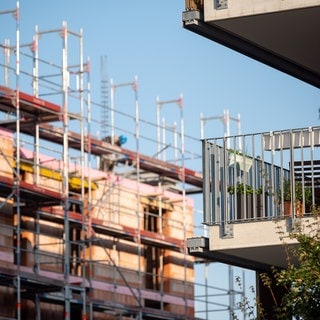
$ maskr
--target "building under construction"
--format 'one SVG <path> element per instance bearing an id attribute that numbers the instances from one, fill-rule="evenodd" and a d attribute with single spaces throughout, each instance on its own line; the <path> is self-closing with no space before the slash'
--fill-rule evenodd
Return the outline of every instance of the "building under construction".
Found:
<path id="1" fill-rule="evenodd" d="M 12 29 L 16 38 L 10 41 L 5 38 L 2 47 L 3 59 L 0 65 L 4 75 L 0 88 L 1 135 L 0 158 L 0 221 L 0 319 L 195 319 L 194 258 L 187 253 L 186 240 L 194 234 L 193 220 L 194 202 L 189 194 L 202 192 L 202 175 L 185 167 L 182 97 L 167 101 L 157 100 L 158 113 L 164 103 L 174 103 L 180 110 L 180 129 L 171 129 L 176 140 L 180 139 L 180 147 L 175 143 L 175 161 L 170 162 L 159 156 L 165 147 L 161 126 L 158 122 L 157 155 L 152 157 L 143 155 L 139 147 L 139 109 L 137 97 L 137 79 L 129 83 L 110 86 L 111 105 L 106 106 L 110 112 L 101 120 L 110 123 L 102 138 L 95 137 L 91 132 L 93 122 L 90 89 L 90 62 L 83 59 L 83 31 L 76 32 L 69 30 L 66 21 L 56 30 L 40 30 L 36 27 L 33 39 L 28 44 L 20 41 L 19 6 L 18 1 L 15 8 L 0 11 L 0 19 L 6 19 L 8 30 Z M 125 137 L 118 134 L 112 101 L 115 87 L 127 85 L 132 89 L 135 97 L 135 129 L 136 151 L 122 148 Z M 57 62 L 47 61 L 40 53 L 47 40 L 57 53 Z M 109 104 L 108 87 L 103 77 L 102 82 L 103 104 Z M 76 47 L 77 54 L 69 55 L 71 45 Z M 58 44 L 52 45 L 55 36 Z"/>

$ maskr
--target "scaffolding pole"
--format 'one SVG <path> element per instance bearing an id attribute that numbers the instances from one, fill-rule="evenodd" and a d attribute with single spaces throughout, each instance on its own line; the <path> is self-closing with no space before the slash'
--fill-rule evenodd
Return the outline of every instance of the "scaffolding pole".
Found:
<path id="1" fill-rule="evenodd" d="M 17 153 L 16 151 L 17 174 L 15 178 L 16 188 L 17 214 L 17 252 L 17 290 L 17 319 L 20 320 L 21 318 L 21 274 L 20 276 L 21 268 L 21 219 L 20 196 L 20 99 L 19 101 L 20 93 L 20 11 L 19 13 L 20 7 L 19 1 L 17 1 L 16 6 L 16 10 L 15 14 L 16 20 L 16 120 L 16 134 L 17 136 L 16 141 L 16 145 Z"/>
<path id="2" fill-rule="evenodd" d="M 16 92 L 15 98 L 16 114 L 16 146 L 17 150 L 16 157 L 16 170 L 14 180 L 14 187 L 13 187 L 16 204 L 16 222 L 14 240 L 15 238 L 16 251 L 15 255 L 17 270 L 15 285 L 16 289 L 16 311 L 17 319 L 20 320 L 21 318 L 21 219 L 20 196 L 20 151 L 19 153 L 20 145 L 20 73 L 20 5 L 19 1 L 16 1 L 16 8 L 11 10 L 1 11 L 0 14 L 12 14 L 16 21 L 16 37 L 15 50 L 16 54 L 15 69 L 15 76 L 16 84 L 15 82 Z M 10 54 L 9 41 L 6 41 L 5 46 L 5 63 L 9 64 Z M 7 85 L 9 82 L 9 71 L 5 66 L 5 84 Z"/>
<path id="3" fill-rule="evenodd" d="M 139 305 L 139 320 L 143 320 L 142 309 L 141 310 L 142 302 L 142 298 L 141 294 L 142 288 L 142 270 L 141 261 L 140 257 L 142 256 L 141 239 L 141 227 L 140 218 L 141 214 L 140 205 L 141 201 L 140 186 L 140 146 L 139 142 L 140 136 L 140 131 L 139 122 L 140 118 L 139 113 L 138 90 L 138 79 L 136 75 L 133 85 L 135 104 L 135 126 L 136 148 L 136 152 L 137 156 L 136 160 L 137 162 L 136 166 L 137 170 L 136 175 L 137 173 L 137 218 L 138 242 L 137 240 L 138 246 L 138 269 L 139 277 L 138 275 L 139 281 L 138 295 Z"/>
<path id="4" fill-rule="evenodd" d="M 240 114 L 239 114 L 235 117 L 230 116 L 228 108 L 223 111 L 223 115 L 220 116 L 216 116 L 204 117 L 202 113 L 200 113 L 200 138 L 204 140 L 204 128 L 207 121 L 215 120 L 219 120 L 223 123 L 224 129 L 224 136 L 229 138 L 230 134 L 230 120 L 235 121 L 237 124 L 237 132 L 239 136 L 240 136 L 241 132 L 241 125 Z M 241 150 L 242 149 L 240 137 L 239 137 L 239 150 Z"/>

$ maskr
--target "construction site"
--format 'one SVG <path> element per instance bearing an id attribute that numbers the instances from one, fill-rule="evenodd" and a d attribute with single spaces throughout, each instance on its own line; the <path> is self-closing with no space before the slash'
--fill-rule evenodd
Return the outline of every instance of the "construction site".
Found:
<path id="1" fill-rule="evenodd" d="M 101 99 L 90 96 L 90 61 L 83 58 L 84 44 L 82 32 L 69 30 L 66 22 L 54 30 L 35 30 L 34 37 L 28 41 L 20 38 L 19 1 L 11 8 L 0 8 L 0 18 L 10 22 L 1 31 L 2 46 L 0 96 L 0 186 L 0 319 L 204 319 L 213 318 L 216 309 L 232 312 L 236 309 L 236 300 L 244 294 L 233 289 L 233 276 L 230 268 L 230 288 L 221 289 L 204 283 L 196 284 L 195 263 L 207 265 L 206 260 L 188 255 L 186 240 L 196 233 L 194 225 L 195 207 L 194 195 L 202 195 L 202 172 L 188 168 L 189 158 L 201 164 L 201 156 L 185 150 L 186 138 L 200 143 L 200 139 L 186 136 L 183 119 L 183 96 L 179 95 L 171 100 L 156 99 L 156 124 L 139 118 L 138 79 L 115 85 L 104 72 L 101 81 Z M 116 111 L 114 105 L 115 94 L 121 94 L 121 87 L 128 87 L 133 97 L 131 115 Z M 165 123 L 162 107 L 171 103 L 179 112 L 179 118 L 172 126 Z M 155 131 L 154 138 L 141 135 L 143 125 Z M 42 56 L 42 48 L 50 43 L 51 57 Z M 16 35 L 14 39 L 7 39 L 6 30 Z M 124 148 L 128 138 L 134 148 Z M 97 117 L 92 111 L 93 106 L 101 111 Z M 216 296 L 223 297 L 223 302 L 216 303 Z M 102 70 L 106 61 L 101 57 Z"/>

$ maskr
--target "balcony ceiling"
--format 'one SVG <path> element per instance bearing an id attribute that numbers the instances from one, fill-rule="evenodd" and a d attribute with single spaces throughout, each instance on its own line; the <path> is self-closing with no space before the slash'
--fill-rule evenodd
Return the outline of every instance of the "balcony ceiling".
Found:
<path id="1" fill-rule="evenodd" d="M 306 8 L 243 16 L 218 20 L 204 21 L 202 12 L 200 18 L 193 21 L 187 21 L 183 18 L 184 27 L 194 32 L 248 56 L 267 65 L 277 69 L 314 86 L 320 88 L 320 39 L 319 35 L 320 25 L 320 6 Z"/>
<path id="2" fill-rule="evenodd" d="M 267 246 L 249 247 L 245 248 L 229 249 L 213 251 L 207 252 L 201 256 L 199 255 L 197 256 L 213 261 L 217 261 L 232 265 L 254 270 L 265 271 L 270 271 L 274 267 L 281 269 L 288 267 L 288 261 L 287 261 L 283 245 L 272 246 L 272 245 Z M 297 264 L 297 260 L 292 258 L 292 263 Z M 294 245 L 290 245 L 291 250 Z"/>

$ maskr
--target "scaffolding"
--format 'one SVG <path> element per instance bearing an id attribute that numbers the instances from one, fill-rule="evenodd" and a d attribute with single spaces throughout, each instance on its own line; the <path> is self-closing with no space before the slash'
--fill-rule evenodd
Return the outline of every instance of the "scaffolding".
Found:
<path id="1" fill-rule="evenodd" d="M 196 304 L 202 304 L 203 296 L 198 301 L 195 292 L 194 258 L 187 254 L 186 241 L 194 232 L 193 220 L 194 202 L 190 195 L 202 192 L 202 176 L 200 172 L 186 168 L 186 160 L 190 154 L 185 150 L 182 94 L 178 99 L 161 101 L 157 99 L 157 125 L 140 120 L 137 76 L 132 82 L 116 84 L 110 82 L 110 128 L 106 130 L 108 120 L 106 75 L 102 69 L 102 119 L 94 121 L 91 102 L 90 62 L 84 60 L 83 33 L 71 31 L 65 21 L 59 29 L 41 31 L 37 26 L 32 41 L 26 44 L 20 44 L 19 5 L 17 0 L 15 9 L 0 11 L 0 17 L 14 15 L 16 36 L 14 46 L 7 39 L 2 46 L 5 61 L 0 65 L 4 72 L 4 83 L 0 85 L 0 187 L 0 261 L 0 291 L 3 298 L 0 302 L 0 319 L 85 319 L 202 319 L 195 315 Z M 131 87 L 134 94 L 133 116 L 114 110 L 115 88 Z M 147 138 L 148 143 L 154 142 L 157 147 L 155 156 L 144 155 L 140 144 L 141 136 L 140 124 L 148 125 L 157 130 L 157 141 Z M 180 127 L 160 124 L 160 108 L 167 103 L 174 103 L 179 107 Z M 135 152 L 122 146 L 130 132 L 116 126 L 115 115 L 134 123 Z M 91 133 L 92 127 L 99 125 L 105 127 L 100 138 Z M 222 290 L 223 297 L 242 296 L 239 291 Z M 173 147 L 167 144 L 165 133 L 168 129 L 174 135 Z M 58 51 L 44 58 L 43 48 L 48 45 Z M 165 151 L 173 148 L 174 161 L 167 161 Z M 210 306 L 217 306 L 206 296 L 207 319 Z M 20 70 L 20 66 L 27 66 L 30 70 Z"/>

